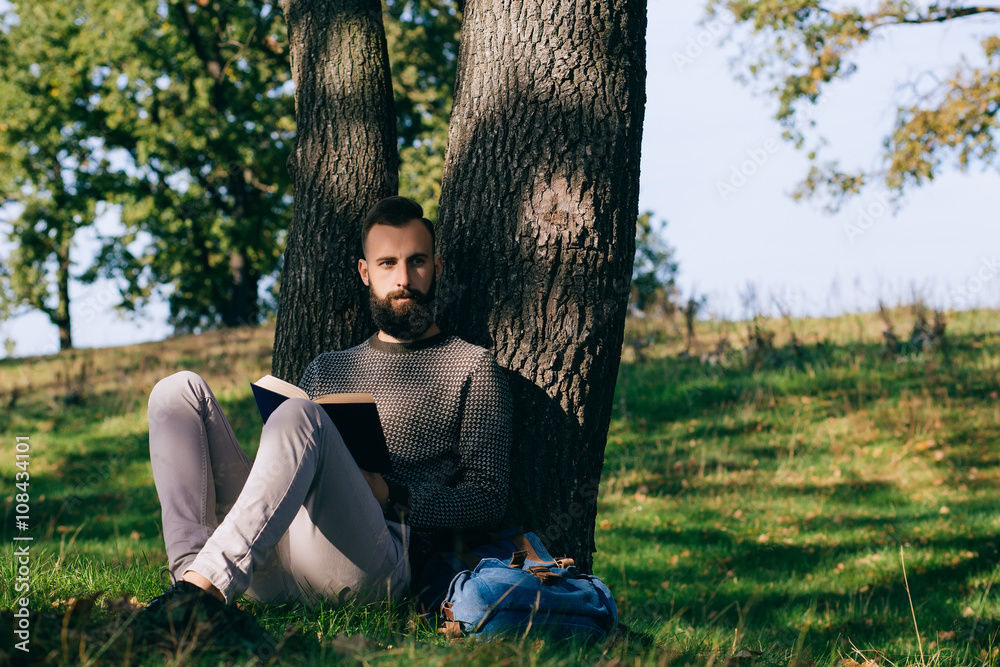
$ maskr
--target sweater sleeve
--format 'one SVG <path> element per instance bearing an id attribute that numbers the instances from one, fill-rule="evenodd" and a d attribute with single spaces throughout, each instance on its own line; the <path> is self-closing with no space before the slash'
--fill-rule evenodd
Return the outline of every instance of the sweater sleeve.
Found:
<path id="1" fill-rule="evenodd" d="M 512 438 L 512 403 L 507 381 L 495 360 L 486 352 L 468 379 L 461 414 L 457 467 L 451 480 L 427 480 L 409 488 L 410 513 L 406 521 L 417 529 L 458 529 L 493 526 L 501 519 L 506 508 L 509 482 L 509 460 Z"/>

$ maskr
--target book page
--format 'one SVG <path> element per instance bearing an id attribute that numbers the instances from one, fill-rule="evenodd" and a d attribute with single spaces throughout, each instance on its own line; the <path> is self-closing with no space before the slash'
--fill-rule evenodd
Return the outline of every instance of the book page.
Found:
<path id="1" fill-rule="evenodd" d="M 374 399 L 372 395 L 368 393 L 340 393 L 338 394 L 329 394 L 317 397 L 313 399 L 316 403 L 323 404 L 358 403 L 375 403 Z"/>
<path id="2" fill-rule="evenodd" d="M 308 398 L 307 393 L 299 387 L 293 384 L 280 379 L 272 375 L 268 374 L 258 380 L 254 384 L 287 397 L 291 397 Z"/>

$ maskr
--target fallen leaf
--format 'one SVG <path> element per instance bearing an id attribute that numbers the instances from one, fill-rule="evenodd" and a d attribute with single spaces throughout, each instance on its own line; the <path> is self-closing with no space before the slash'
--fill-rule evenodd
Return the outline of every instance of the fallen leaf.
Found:
<path id="1" fill-rule="evenodd" d="M 137 597 L 131 596 L 127 593 L 122 593 L 119 596 L 107 599 L 106 603 L 110 611 L 127 614 L 134 614 L 144 609 L 146 605 L 140 602 Z"/>
<path id="2" fill-rule="evenodd" d="M 762 655 L 762 652 L 753 650 L 746 649 L 742 649 L 734 654 L 733 658 L 737 660 L 747 660 L 752 658 L 758 656 Z"/>
<path id="3" fill-rule="evenodd" d="M 79 619 L 84 619 L 88 618 L 95 605 L 98 598 L 104 594 L 104 591 L 99 591 L 80 598 L 72 597 L 67 601 L 67 607 L 64 613 L 64 624 L 71 618 L 75 617 Z"/>

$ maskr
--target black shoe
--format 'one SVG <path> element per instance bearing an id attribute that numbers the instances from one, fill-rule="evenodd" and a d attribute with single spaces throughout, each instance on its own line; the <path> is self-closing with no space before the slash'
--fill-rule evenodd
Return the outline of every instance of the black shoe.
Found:
<path id="1" fill-rule="evenodd" d="M 140 614 L 137 620 L 137 626 L 145 639 L 152 643 L 175 648 L 182 644 L 191 643 L 199 647 L 214 650 L 235 650 L 251 652 L 265 659 L 274 654 L 274 644 L 252 614 L 227 605 L 202 589 L 189 582 L 181 580 L 175 582 L 160 595 L 154 598 Z"/>

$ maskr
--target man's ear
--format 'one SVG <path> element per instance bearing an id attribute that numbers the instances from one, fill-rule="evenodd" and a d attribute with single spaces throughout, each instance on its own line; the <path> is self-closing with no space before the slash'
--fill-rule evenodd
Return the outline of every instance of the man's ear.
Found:
<path id="1" fill-rule="evenodd" d="M 443 270 L 443 258 L 441 254 L 437 254 L 435 257 L 435 278 L 439 280 Z"/>
<path id="2" fill-rule="evenodd" d="M 362 280 L 366 286 L 369 286 L 369 278 L 367 261 L 364 259 L 358 259 L 358 270 Z"/>

